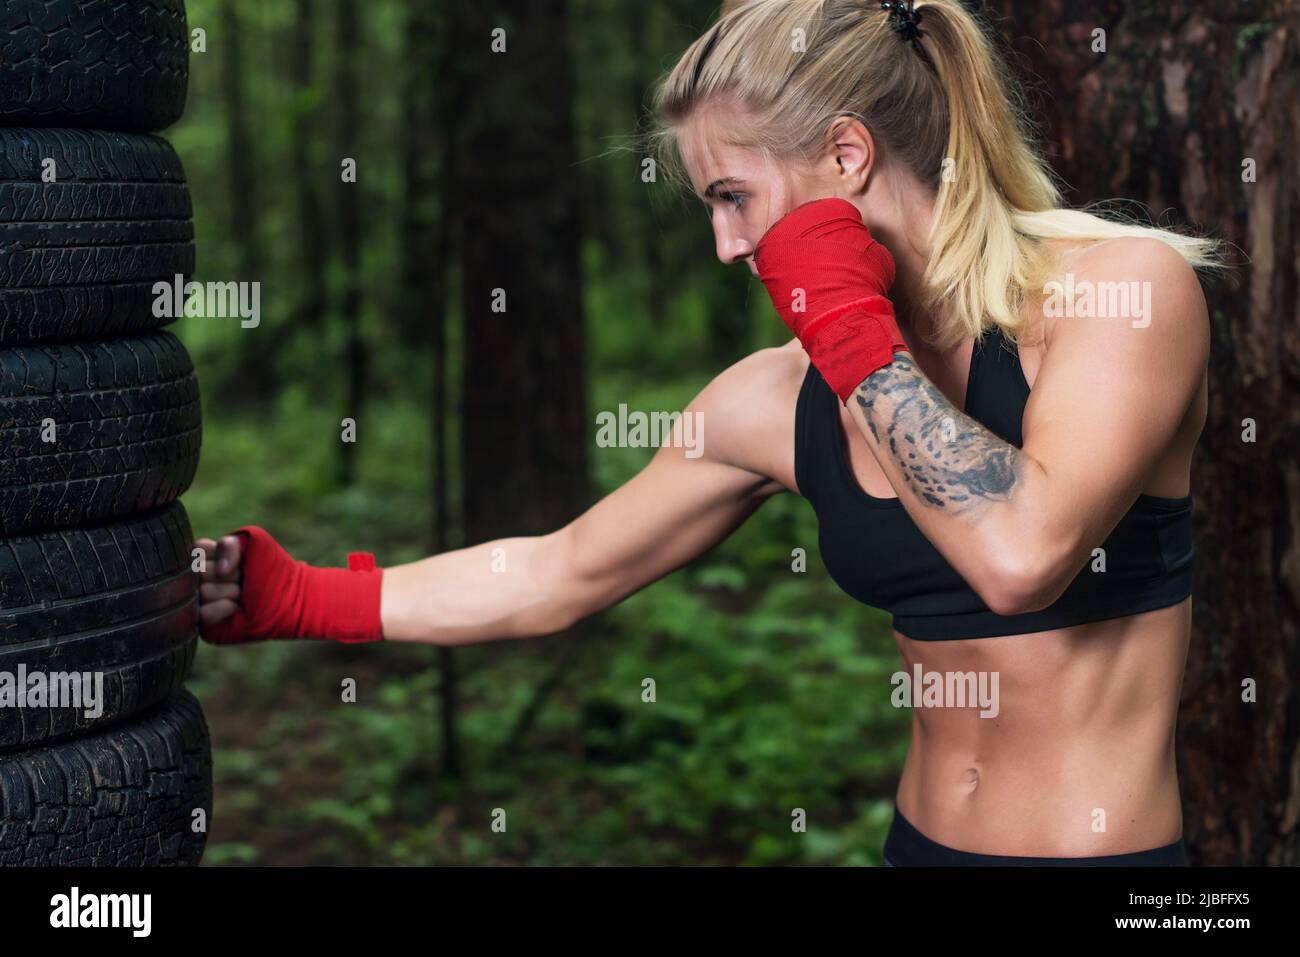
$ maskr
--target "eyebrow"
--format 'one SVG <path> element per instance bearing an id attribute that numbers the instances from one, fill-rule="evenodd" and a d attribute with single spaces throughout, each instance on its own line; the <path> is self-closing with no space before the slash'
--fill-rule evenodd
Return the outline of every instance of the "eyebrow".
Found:
<path id="1" fill-rule="evenodd" d="M 716 187 L 737 184 L 742 184 L 745 180 L 735 177 L 726 177 L 713 181 L 703 192 L 700 198 L 705 200 L 714 198 Z"/>

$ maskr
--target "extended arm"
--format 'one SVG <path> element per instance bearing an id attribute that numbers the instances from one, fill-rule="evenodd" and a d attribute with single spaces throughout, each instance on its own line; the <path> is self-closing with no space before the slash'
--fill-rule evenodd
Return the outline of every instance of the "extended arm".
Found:
<path id="1" fill-rule="evenodd" d="M 507 538 L 449 552 L 385 570 L 381 611 L 385 639 L 450 645 L 551 634 L 613 604 L 700 555 L 729 534 L 763 502 L 768 482 L 716 461 L 686 458 L 683 449 L 664 445 L 642 471 L 563 528 L 544 536 Z"/>
<path id="2" fill-rule="evenodd" d="M 644 470 L 561 529 L 546 535 L 501 539 L 382 569 L 382 580 L 357 577 L 374 573 L 304 567 L 294 561 L 259 528 L 251 552 L 242 556 L 243 539 L 235 535 L 197 542 L 213 558 L 203 576 L 201 612 L 206 639 L 233 644 L 268 637 L 338 637 L 338 641 L 372 637 L 450 645 L 550 634 L 616 602 L 690 561 L 723 539 L 782 485 L 770 477 L 763 454 L 790 441 L 780 412 L 793 404 L 789 371 L 799 365 L 789 351 L 764 350 L 737 363 L 714 379 L 684 411 L 694 417 L 692 449 L 682 443 L 681 420 Z M 356 605 L 373 601 L 372 611 L 352 628 L 345 627 Z M 322 587 L 315 584 L 323 573 L 330 576 Z"/>

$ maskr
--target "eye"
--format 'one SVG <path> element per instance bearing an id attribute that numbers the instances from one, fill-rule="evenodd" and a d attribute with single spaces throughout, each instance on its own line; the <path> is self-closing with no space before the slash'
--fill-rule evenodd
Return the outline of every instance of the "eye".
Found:
<path id="1" fill-rule="evenodd" d="M 742 208 L 746 197 L 744 193 L 730 192 L 723 192 L 717 194 L 719 200 L 733 204 L 738 211 Z"/>

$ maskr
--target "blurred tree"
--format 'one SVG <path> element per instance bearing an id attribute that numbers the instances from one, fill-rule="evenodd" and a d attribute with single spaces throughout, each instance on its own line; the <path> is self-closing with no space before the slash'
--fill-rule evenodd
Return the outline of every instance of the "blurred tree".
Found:
<path id="1" fill-rule="evenodd" d="M 448 481 L 447 318 L 450 306 L 449 278 L 457 256 L 453 241 L 458 227 L 457 180 L 459 151 L 456 109 L 460 96 L 459 60 L 452 38 L 461 36 L 452 23 L 460 8 L 452 3 L 435 9 L 424 0 L 406 0 L 402 97 L 404 197 L 400 222 L 401 236 L 403 307 L 399 317 L 403 342 L 427 347 L 433 369 L 429 407 L 432 459 L 430 463 L 433 525 L 430 546 L 435 554 L 452 548 Z M 458 695 L 455 648 L 439 648 L 439 706 L 443 772 L 455 778 L 462 773 L 457 721 Z"/>
<path id="2" fill-rule="evenodd" d="M 222 0 L 219 10 L 221 35 L 221 83 L 226 125 L 226 152 L 229 205 L 229 227 L 227 237 L 238 251 L 238 282 L 260 281 L 263 258 L 259 225 L 261 206 L 256 172 L 258 149 L 254 143 L 245 86 L 249 73 L 244 54 L 244 42 L 239 0 Z M 240 336 L 240 363 L 244 395 L 257 394 L 273 388 L 273 350 L 266 349 L 258 336 Z"/>
<path id="3" fill-rule="evenodd" d="M 464 322 L 462 465 L 466 541 L 553 531 L 576 516 L 589 503 L 587 391 L 579 250 L 578 179 L 573 173 L 575 150 L 567 0 L 484 0 L 465 6 L 452 42 L 463 54 L 466 71 L 457 114 L 463 128 L 457 185 Z"/>
<path id="4" fill-rule="evenodd" d="M 327 303 L 325 279 L 328 252 L 319 189 L 320 168 L 313 148 L 317 135 L 318 94 L 315 84 L 315 61 L 314 50 L 317 40 L 310 0 L 295 0 L 295 18 L 290 28 L 289 49 L 291 80 L 295 94 L 289 149 L 289 159 L 292 167 L 291 182 L 295 193 L 302 288 L 293 322 L 296 327 L 320 329 L 324 326 Z"/>
<path id="5" fill-rule="evenodd" d="M 1244 249 L 1250 258 L 1230 281 L 1207 285 L 1213 337 L 1209 374 L 1210 409 L 1193 468 L 1197 562 L 1193 642 L 1184 687 L 1178 739 L 1185 807 L 1185 838 L 1196 863 L 1296 865 L 1300 856 L 1300 565 L 1300 411 L 1293 399 L 1300 377 L 1300 318 L 1297 314 L 1296 265 L 1300 248 L 1300 191 L 1295 173 L 1295 145 L 1300 139 L 1300 4 L 1289 0 L 1247 5 L 1231 0 L 1090 8 L 1062 0 L 1042 0 L 1031 8 L 1003 0 L 991 6 L 1006 17 L 1001 28 L 1043 87 L 1035 115 L 1045 118 L 1055 168 L 1074 188 L 1073 205 L 1119 196 L 1138 199 L 1152 209 L 1174 208 Z M 1242 681 L 1258 682 L 1258 703 L 1242 703 Z M 1257 440 L 1242 441 L 1247 418 L 1256 422 Z"/>
<path id="6" fill-rule="evenodd" d="M 661 316 L 667 296 L 667 278 L 665 274 L 660 235 L 652 227 L 654 219 L 653 191 L 642 185 L 637 194 L 639 202 L 639 219 L 637 233 L 641 240 L 641 257 L 647 276 L 647 299 L 652 328 L 661 328 Z M 653 5 L 637 3 L 628 13 L 629 36 L 631 57 L 638 66 L 648 62 L 647 20 L 654 12 Z M 650 120 L 647 102 L 648 80 L 653 79 L 648 70 L 639 69 L 632 71 L 627 94 L 634 122 L 632 130 L 639 133 Z M 637 156 L 637 173 L 641 168 L 645 158 Z"/>
<path id="7" fill-rule="evenodd" d="M 456 195 L 464 332 L 461 439 L 464 530 L 467 542 L 551 532 L 569 522 L 590 504 L 588 457 L 592 427 L 587 415 L 586 330 L 583 309 L 577 160 L 568 0 L 484 0 L 459 6 L 448 42 L 463 55 L 456 115 L 461 126 Z M 581 624 L 573 633 L 535 646 L 535 653 L 551 657 L 549 677 L 537 683 L 498 751 L 510 753 L 525 735 L 581 645 Z"/>
<path id="8" fill-rule="evenodd" d="M 340 312 L 346 331 L 346 402 L 343 415 L 356 421 L 359 430 L 365 401 L 367 350 L 361 331 L 361 249 L 363 242 L 363 222 L 360 213 L 360 170 L 355 181 L 342 181 L 339 196 L 339 243 L 343 261 L 344 281 Z M 340 162 L 347 158 L 356 161 L 362 140 L 359 101 L 359 63 L 364 45 L 357 16 L 356 0 L 335 0 L 335 20 L 339 61 L 336 67 L 335 99 L 337 107 L 336 135 Z M 339 444 L 339 482 L 345 485 L 353 484 L 356 474 L 356 442 L 344 441 Z"/>
<path id="9" fill-rule="evenodd" d="M 226 153 L 230 195 L 230 237 L 240 251 L 240 281 L 250 281 L 257 271 L 259 252 L 256 209 L 258 195 L 253 147 L 245 87 L 247 75 L 238 0 L 223 0 L 220 8 L 222 39 L 222 86 L 227 124 Z"/>

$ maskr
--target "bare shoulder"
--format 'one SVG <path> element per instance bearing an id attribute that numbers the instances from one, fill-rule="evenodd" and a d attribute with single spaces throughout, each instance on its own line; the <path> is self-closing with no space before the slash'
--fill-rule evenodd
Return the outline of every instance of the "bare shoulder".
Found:
<path id="1" fill-rule="evenodd" d="M 1047 345 L 1023 418 L 1024 449 L 1084 502 L 1089 495 L 1097 514 L 1116 515 L 1122 499 L 1126 509 L 1136 491 L 1175 499 L 1187 493 L 1191 457 L 1206 415 L 1209 324 L 1204 294 L 1196 271 L 1177 248 L 1156 237 L 1124 237 L 1104 241 L 1072 244 L 1061 257 L 1051 290 L 1044 289 L 1043 317 Z"/>
<path id="2" fill-rule="evenodd" d="M 1196 271 L 1176 248 L 1155 237 L 1124 237 L 1100 242 L 1073 244 L 1061 257 L 1053 290 L 1046 292 L 1042 315 L 1046 346 L 1025 415 L 1024 433 L 1027 448 L 1032 434 L 1037 442 L 1085 443 L 1089 428 L 1100 430 L 1091 444 L 1096 456 L 1111 455 L 1112 468 L 1121 473 L 1126 466 L 1114 456 L 1127 455 L 1134 463 L 1153 448 L 1165 457 L 1151 467 L 1164 472 L 1165 487 L 1176 487 L 1179 468 L 1185 485 L 1186 463 L 1204 415 L 1210 332 L 1206 301 Z M 1139 477 L 1151 481 L 1153 473 Z"/>
<path id="3" fill-rule="evenodd" d="M 808 357 L 796 339 L 784 346 L 760 349 L 739 360 L 718 374 L 691 402 L 687 409 L 700 413 L 705 425 L 707 457 L 766 477 L 775 484 L 767 491 L 794 490 L 794 429 L 797 398 L 808 367 Z"/>
<path id="4" fill-rule="evenodd" d="M 1082 268 L 1101 273 L 1124 277 L 1143 278 L 1166 281 L 1189 290 L 1200 288 L 1199 280 L 1194 269 L 1182 254 L 1170 244 L 1152 236 L 1125 236 L 1078 246 L 1066 254 Z"/>
<path id="5" fill-rule="evenodd" d="M 1171 245 L 1155 237 L 1119 237 L 1108 240 L 1076 245 L 1062 252 L 1060 267 L 1075 302 L 1074 314 L 1064 319 L 1059 313 L 1045 322 L 1049 344 L 1055 327 L 1080 324 L 1068 322 L 1069 318 L 1093 318 L 1106 329 L 1106 335 L 1125 333 L 1124 338 L 1158 341 L 1197 353 L 1208 353 L 1209 335 L 1208 309 L 1198 274 L 1184 256 Z"/>

